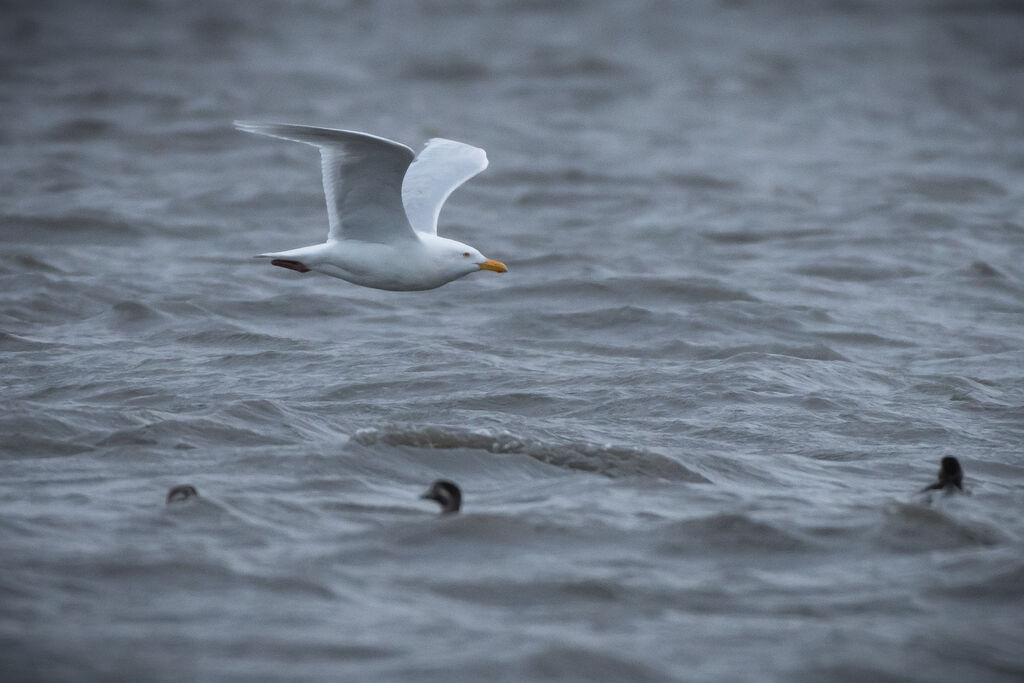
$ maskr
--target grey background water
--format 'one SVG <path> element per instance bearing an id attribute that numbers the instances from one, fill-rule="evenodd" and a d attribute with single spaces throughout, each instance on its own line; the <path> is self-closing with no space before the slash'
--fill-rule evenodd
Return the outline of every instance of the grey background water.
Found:
<path id="1" fill-rule="evenodd" d="M 0 43 L 0 175 L 2 399 L 0 458 L 0 667 L 4 680 L 918 680 L 1020 680 L 1024 673 L 1024 351 L 1024 16 L 1015 2 L 326 2 L 150 2 L 6 3 Z M 317 242 L 327 231 L 315 151 L 232 131 L 233 118 L 310 123 L 370 131 L 417 147 L 437 135 L 487 148 L 492 166 L 451 197 L 440 231 L 509 264 L 509 274 L 481 273 L 426 293 L 383 293 L 254 263 L 251 254 Z M 962 460 L 972 496 L 918 497 L 945 454 Z M 437 476 L 457 480 L 465 490 L 464 514 L 444 518 L 417 495 Z M 202 499 L 165 507 L 168 486 L 194 483 Z"/>

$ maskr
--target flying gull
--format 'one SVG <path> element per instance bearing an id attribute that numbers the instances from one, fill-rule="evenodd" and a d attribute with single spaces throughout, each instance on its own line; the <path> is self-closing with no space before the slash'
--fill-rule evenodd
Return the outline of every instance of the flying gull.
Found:
<path id="1" fill-rule="evenodd" d="M 236 122 L 235 127 L 243 131 L 308 144 L 319 148 L 329 223 L 328 239 L 323 243 L 280 252 L 260 254 L 257 258 L 269 258 L 272 264 L 299 272 L 319 272 L 365 287 L 397 291 L 430 290 L 479 270 L 507 272 L 505 264 L 485 257 L 474 247 L 436 235 L 439 212 L 449 195 L 460 185 L 486 168 L 489 163 L 484 150 L 460 142 L 438 138 L 430 139 L 418 156 L 404 144 L 361 132 L 288 124 Z"/>

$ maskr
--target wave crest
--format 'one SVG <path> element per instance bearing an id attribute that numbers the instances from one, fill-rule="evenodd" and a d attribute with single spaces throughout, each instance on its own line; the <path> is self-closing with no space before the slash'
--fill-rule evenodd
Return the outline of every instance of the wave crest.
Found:
<path id="1" fill-rule="evenodd" d="M 483 450 L 494 454 L 520 454 L 559 468 L 590 472 L 613 478 L 637 476 L 662 478 L 670 480 L 709 483 L 708 479 L 666 456 L 656 452 L 636 447 L 585 442 L 554 443 L 515 435 L 509 432 L 483 429 L 474 430 L 445 426 L 396 426 L 360 429 L 351 437 L 353 442 L 364 446 L 387 445 L 391 446 L 446 450 L 463 449 Z"/>

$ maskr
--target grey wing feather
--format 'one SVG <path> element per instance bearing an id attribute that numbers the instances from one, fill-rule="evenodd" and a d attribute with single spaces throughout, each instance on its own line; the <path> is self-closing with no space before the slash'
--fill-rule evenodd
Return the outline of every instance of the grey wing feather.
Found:
<path id="1" fill-rule="evenodd" d="M 402 201 L 402 185 L 405 174 L 415 155 L 409 147 L 387 139 L 359 132 L 292 124 L 239 122 L 234 126 L 243 131 L 312 145 L 319 148 L 321 155 L 323 182 L 329 220 L 329 239 L 350 239 L 386 243 L 406 239 L 417 239 L 409 224 Z"/>

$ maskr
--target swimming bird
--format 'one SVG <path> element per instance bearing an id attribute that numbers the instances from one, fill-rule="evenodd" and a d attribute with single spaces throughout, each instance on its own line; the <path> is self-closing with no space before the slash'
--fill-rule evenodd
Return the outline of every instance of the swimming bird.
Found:
<path id="1" fill-rule="evenodd" d="M 430 489 L 420 496 L 423 499 L 429 499 L 438 502 L 441 506 L 441 513 L 454 513 L 459 511 L 461 506 L 461 492 L 458 486 L 453 482 L 446 480 L 435 480 Z"/>
<path id="2" fill-rule="evenodd" d="M 932 490 L 944 490 L 950 493 L 954 488 L 962 491 L 963 470 L 957 458 L 950 456 L 946 456 L 941 459 L 940 468 L 937 481 L 925 487 L 921 492 Z"/>
<path id="3" fill-rule="evenodd" d="M 300 125 L 235 121 L 235 127 L 243 131 L 308 144 L 320 149 L 329 228 L 326 242 L 285 251 L 260 254 L 256 257 L 271 259 L 271 264 L 303 273 L 315 271 L 367 287 L 395 291 L 430 290 L 481 269 L 502 273 L 508 271 L 504 263 L 486 258 L 472 246 L 437 235 L 437 220 L 444 202 L 455 189 L 487 167 L 488 161 L 484 150 L 459 142 L 438 138 L 430 139 L 417 157 L 411 148 L 397 142 L 361 132 Z"/>
<path id="4" fill-rule="evenodd" d="M 191 485 L 179 485 L 171 488 L 167 494 L 166 503 L 168 504 L 175 502 L 183 501 L 193 497 L 198 497 L 198 493 L 195 487 Z"/>

